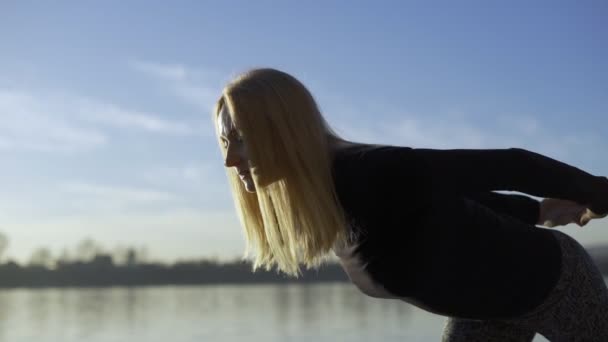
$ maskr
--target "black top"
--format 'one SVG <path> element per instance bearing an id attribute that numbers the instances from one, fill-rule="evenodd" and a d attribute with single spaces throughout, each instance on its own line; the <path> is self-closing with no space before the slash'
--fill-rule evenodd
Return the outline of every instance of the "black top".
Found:
<path id="1" fill-rule="evenodd" d="M 606 178 L 593 176 L 581 170 L 539 154 L 521 149 L 464 149 L 442 150 L 377 145 L 364 150 L 357 146 L 340 150 L 335 156 L 333 172 L 336 190 L 352 230 L 358 234 L 354 241 L 360 245 L 354 252 L 366 265 L 364 270 L 390 293 L 431 312 L 456 317 L 480 319 L 513 317 L 526 312 L 540 304 L 554 286 L 560 274 L 561 258 L 559 245 L 550 230 L 535 226 L 539 213 L 539 202 L 531 197 L 515 194 L 498 194 L 492 190 L 518 191 L 536 196 L 566 199 L 589 205 L 599 213 L 608 211 L 606 200 L 597 195 L 599 189 L 608 194 Z"/>

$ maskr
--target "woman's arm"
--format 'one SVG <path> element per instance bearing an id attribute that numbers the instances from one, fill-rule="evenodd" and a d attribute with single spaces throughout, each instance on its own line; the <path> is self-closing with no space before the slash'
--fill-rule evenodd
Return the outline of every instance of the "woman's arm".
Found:
<path id="1" fill-rule="evenodd" d="M 413 150 L 417 157 L 423 164 L 423 172 L 430 176 L 432 192 L 448 192 L 463 195 L 500 190 L 516 191 L 533 195 L 538 197 L 566 199 L 585 205 L 596 214 L 603 214 L 608 213 L 608 178 L 595 176 L 577 168 L 534 152 L 519 148 L 499 149 L 454 149 L 446 150 L 417 148 Z"/>
<path id="2" fill-rule="evenodd" d="M 480 193 L 468 194 L 466 197 L 479 203 L 497 212 L 509 215 L 518 219 L 523 222 L 535 225 L 539 224 L 540 212 L 540 202 L 528 196 L 516 194 L 503 194 L 492 192 L 484 192 Z"/>

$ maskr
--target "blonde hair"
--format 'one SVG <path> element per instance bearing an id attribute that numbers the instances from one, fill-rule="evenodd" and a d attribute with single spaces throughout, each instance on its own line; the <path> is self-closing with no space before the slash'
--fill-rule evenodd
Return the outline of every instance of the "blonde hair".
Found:
<path id="1" fill-rule="evenodd" d="M 214 111 L 214 124 L 223 106 L 226 106 L 234 124 L 242 134 L 252 164 L 251 173 L 256 189 L 255 193 L 247 192 L 235 170 L 227 168 L 227 174 L 237 212 L 246 237 L 246 247 L 244 258 L 248 258 L 253 250 L 253 270 L 263 267 L 267 270 L 276 265 L 279 271 L 296 277 L 301 274 L 300 265 L 304 264 L 308 268 L 316 268 L 328 257 L 328 253 L 335 244 L 344 244 L 347 240 L 347 229 L 344 211 L 340 205 L 335 191 L 332 173 L 332 157 L 330 146 L 331 141 L 345 141 L 332 130 L 322 115 L 313 97 L 303 84 L 294 77 L 279 70 L 266 68 L 250 70 L 238 76 L 225 87 Z"/>

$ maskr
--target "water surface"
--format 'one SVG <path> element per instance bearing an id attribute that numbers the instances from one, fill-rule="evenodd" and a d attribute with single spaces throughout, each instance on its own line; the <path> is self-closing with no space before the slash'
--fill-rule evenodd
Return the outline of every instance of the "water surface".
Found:
<path id="1" fill-rule="evenodd" d="M 0 290 L 0 341 L 34 341 L 38 342 L 75 341 L 102 342 L 115 341 L 162 341 L 181 342 L 204 341 L 230 342 L 255 341 L 274 342 L 297 341 L 353 341 L 439 341 L 445 321 L 444 317 L 428 313 L 401 301 L 366 297 L 350 283 L 331 283 L 307 285 L 242 285 L 220 286 L 183 286 L 115 288 L 39 289 Z M 535 341 L 547 341 L 538 335 Z"/>

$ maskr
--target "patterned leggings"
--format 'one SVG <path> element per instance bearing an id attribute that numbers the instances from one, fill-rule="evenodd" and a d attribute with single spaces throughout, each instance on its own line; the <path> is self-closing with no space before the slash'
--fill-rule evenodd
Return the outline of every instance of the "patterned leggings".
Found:
<path id="1" fill-rule="evenodd" d="M 443 342 L 507 341 L 511 342 L 532 341 L 537 331 L 551 342 L 559 342 L 563 341 L 574 342 L 593 341 L 604 342 L 608 341 L 608 290 L 600 272 L 588 254 L 578 242 L 569 236 L 555 229 L 553 232 L 561 245 L 563 260 L 561 276 L 556 286 L 545 301 L 532 311 L 514 319 L 496 320 L 475 320 L 455 318 L 449 318 L 446 323 L 443 334 Z"/>

